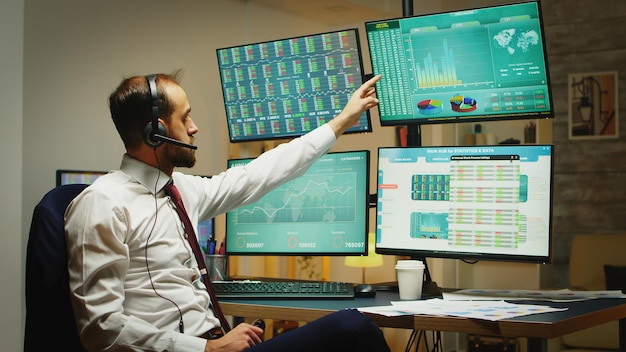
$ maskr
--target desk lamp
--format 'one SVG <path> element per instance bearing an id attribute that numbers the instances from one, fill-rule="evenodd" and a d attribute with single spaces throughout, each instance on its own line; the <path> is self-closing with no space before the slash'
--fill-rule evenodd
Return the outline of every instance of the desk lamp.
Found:
<path id="1" fill-rule="evenodd" d="M 375 252 L 375 233 L 368 233 L 368 254 L 365 256 L 346 256 L 344 263 L 345 265 L 351 267 L 358 267 L 362 268 L 362 279 L 361 283 L 365 283 L 365 272 L 366 268 L 377 267 L 383 265 L 383 257 Z"/>

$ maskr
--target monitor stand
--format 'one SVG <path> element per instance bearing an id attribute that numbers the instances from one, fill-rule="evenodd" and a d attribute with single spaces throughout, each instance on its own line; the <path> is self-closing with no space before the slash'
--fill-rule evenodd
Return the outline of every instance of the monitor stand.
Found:
<path id="1" fill-rule="evenodd" d="M 415 259 L 422 261 L 425 267 L 424 272 L 424 281 L 422 289 L 422 297 L 431 298 L 442 298 L 442 291 L 440 287 L 438 287 L 437 283 L 433 281 L 429 271 L 428 263 L 425 257 Z"/>
<path id="2" fill-rule="evenodd" d="M 442 291 L 440 287 L 438 286 L 436 282 L 432 281 L 426 281 L 423 283 L 422 292 L 422 298 L 442 298 Z"/>

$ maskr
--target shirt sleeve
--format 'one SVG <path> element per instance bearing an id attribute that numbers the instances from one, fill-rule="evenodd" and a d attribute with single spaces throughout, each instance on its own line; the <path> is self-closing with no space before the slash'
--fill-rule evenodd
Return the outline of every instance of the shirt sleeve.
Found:
<path id="1" fill-rule="evenodd" d="M 65 226 L 68 249 L 68 262 L 70 289 L 72 293 L 72 303 L 82 341 L 86 348 L 100 350 L 116 339 L 119 332 L 128 320 L 121 313 L 124 296 L 123 285 L 128 259 L 127 248 L 113 232 L 124 233 L 124 225 L 106 198 L 93 193 L 88 188 L 72 202 L 66 211 Z M 92 324 L 95 319 L 107 320 L 100 323 L 108 327 L 103 331 L 96 331 L 98 327 Z M 109 274 L 105 277 L 100 276 L 104 273 L 118 273 L 118 277 Z M 93 343 L 104 344 L 99 346 L 88 346 Z M 95 253 L 97 249 L 101 250 L 99 254 Z M 105 318 L 100 318 L 105 314 L 109 315 Z M 95 295 L 96 290 L 100 295 Z"/>
<path id="2" fill-rule="evenodd" d="M 283 184 L 304 174 L 310 166 L 328 151 L 337 140 L 331 126 L 323 125 L 303 136 L 282 144 L 262 154 L 244 166 L 234 167 L 212 177 L 211 181 L 186 190 L 181 190 L 184 199 L 190 199 L 190 203 L 197 203 L 201 210 L 200 218 L 204 219 L 220 214 L 237 207 L 255 202 L 268 192 Z M 179 184 L 175 179 L 175 184 Z"/>

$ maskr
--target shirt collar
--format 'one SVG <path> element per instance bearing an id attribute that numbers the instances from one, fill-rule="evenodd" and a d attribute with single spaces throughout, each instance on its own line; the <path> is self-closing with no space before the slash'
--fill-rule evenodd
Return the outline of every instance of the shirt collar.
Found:
<path id="1" fill-rule="evenodd" d="M 171 178 L 166 174 L 154 167 L 132 157 L 127 154 L 124 154 L 121 164 L 120 169 L 125 173 L 132 177 L 152 193 L 156 190 L 160 191 L 166 184 L 170 182 Z"/>

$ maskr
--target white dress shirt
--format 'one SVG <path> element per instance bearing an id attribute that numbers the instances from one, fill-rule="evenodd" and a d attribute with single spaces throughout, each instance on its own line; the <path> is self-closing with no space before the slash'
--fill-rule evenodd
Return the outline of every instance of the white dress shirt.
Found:
<path id="1" fill-rule="evenodd" d="M 89 351 L 204 351 L 206 340 L 197 337 L 220 324 L 209 307 L 210 301 L 179 218 L 171 202 L 161 189 L 171 179 L 154 167 L 124 155 L 120 169 L 100 177 L 71 203 L 66 212 L 66 235 L 68 243 L 70 285 L 73 307 L 83 344 Z M 272 149 L 245 166 L 232 168 L 210 178 L 173 173 L 172 179 L 179 190 L 192 223 L 198 222 L 259 199 L 270 190 L 304 173 L 312 163 L 329 150 L 336 138 L 330 126 L 324 125 L 309 134 Z M 179 333 L 179 322 L 182 316 L 184 334 Z"/>

